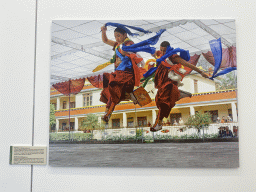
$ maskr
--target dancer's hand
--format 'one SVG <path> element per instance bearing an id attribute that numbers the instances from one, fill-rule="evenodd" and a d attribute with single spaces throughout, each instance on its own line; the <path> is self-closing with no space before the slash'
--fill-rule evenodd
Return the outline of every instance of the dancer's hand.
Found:
<path id="1" fill-rule="evenodd" d="M 107 30 L 107 27 L 105 25 L 101 27 L 101 31 L 104 32 L 108 31 Z"/>

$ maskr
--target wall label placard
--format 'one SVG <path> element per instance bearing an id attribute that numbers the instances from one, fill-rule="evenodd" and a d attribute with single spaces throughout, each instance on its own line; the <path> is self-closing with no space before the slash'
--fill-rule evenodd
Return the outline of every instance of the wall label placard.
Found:
<path id="1" fill-rule="evenodd" d="M 46 165 L 47 160 L 46 157 L 47 151 L 47 147 L 45 146 L 10 146 L 10 164 L 25 165 Z"/>

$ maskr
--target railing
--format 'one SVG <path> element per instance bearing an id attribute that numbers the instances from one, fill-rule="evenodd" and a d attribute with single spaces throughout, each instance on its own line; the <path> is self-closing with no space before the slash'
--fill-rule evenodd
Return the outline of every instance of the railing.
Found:
<path id="1" fill-rule="evenodd" d="M 188 127 L 184 125 L 178 126 L 163 126 L 162 130 L 158 131 L 154 133 L 150 132 L 150 127 L 144 127 L 132 128 L 110 129 L 103 130 L 99 131 L 95 131 L 94 136 L 97 139 L 111 137 L 118 137 L 122 138 L 129 137 L 127 138 L 136 136 L 136 130 L 139 131 L 138 130 L 142 131 L 144 137 L 157 137 L 166 136 L 166 138 L 194 138 L 203 137 L 203 136 L 207 138 L 214 137 L 214 138 L 219 137 L 229 137 L 230 133 L 232 133 L 232 137 L 238 137 L 238 123 L 217 123 L 215 124 L 211 124 L 207 127 L 204 128 L 199 131 L 195 128 L 188 128 Z M 228 130 L 229 134 L 227 133 L 226 129 Z M 137 137 L 139 135 L 141 135 L 137 133 Z"/>
<path id="2" fill-rule="evenodd" d="M 210 138 L 219 138 L 238 137 L 239 134 L 238 123 L 217 123 L 215 124 L 211 124 L 207 127 L 205 127 L 199 131 L 198 129 L 194 128 L 189 128 L 185 125 L 175 126 L 163 126 L 162 130 L 155 132 L 150 132 L 150 127 L 127 128 L 123 128 L 113 129 L 112 128 L 99 130 L 93 130 L 93 137 L 86 137 L 91 138 L 99 140 L 143 140 L 166 139 L 187 139 Z M 82 135 L 85 134 L 81 131 L 72 131 L 72 135 L 78 134 Z M 68 134 L 70 133 L 61 132 L 59 133 L 49 133 L 52 134 Z"/>

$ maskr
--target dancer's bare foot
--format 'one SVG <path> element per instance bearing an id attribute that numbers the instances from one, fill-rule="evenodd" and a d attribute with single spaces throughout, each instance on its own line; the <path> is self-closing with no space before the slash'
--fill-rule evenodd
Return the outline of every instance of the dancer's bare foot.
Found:
<path id="1" fill-rule="evenodd" d="M 110 118 L 110 115 L 107 116 L 106 113 L 102 118 L 102 119 L 105 123 L 109 123 L 108 122 Z"/>

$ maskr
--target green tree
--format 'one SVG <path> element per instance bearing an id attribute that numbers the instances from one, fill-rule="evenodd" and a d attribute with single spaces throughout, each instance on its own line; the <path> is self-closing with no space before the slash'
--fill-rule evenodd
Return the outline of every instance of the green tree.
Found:
<path id="1" fill-rule="evenodd" d="M 143 133 L 142 129 L 137 129 L 136 132 L 136 137 L 140 137 L 144 134 Z"/>
<path id="2" fill-rule="evenodd" d="M 84 120 L 82 121 L 80 130 L 84 131 L 84 132 L 88 130 L 92 131 L 92 137 L 93 135 L 93 130 L 100 129 L 102 129 L 102 127 L 100 123 L 98 121 L 98 116 L 97 116 L 94 114 L 90 114 L 86 115 Z"/>
<path id="3" fill-rule="evenodd" d="M 232 89 L 237 88 L 237 76 L 235 71 L 233 71 L 229 73 L 222 76 L 215 78 L 219 80 L 219 82 L 217 84 L 217 90 L 221 90 Z"/>
<path id="4" fill-rule="evenodd" d="M 55 128 L 56 124 L 55 109 L 54 105 L 52 104 L 50 104 L 50 129 L 53 130 Z"/>
<path id="5" fill-rule="evenodd" d="M 189 128 L 195 128 L 199 131 L 198 132 L 199 135 L 200 131 L 203 127 L 204 125 L 204 127 L 208 127 L 211 122 L 212 124 L 212 115 L 210 113 L 206 112 L 207 113 L 198 112 L 194 115 L 189 117 L 187 121 L 185 122 L 185 125 L 189 126 L 187 127 Z"/>

